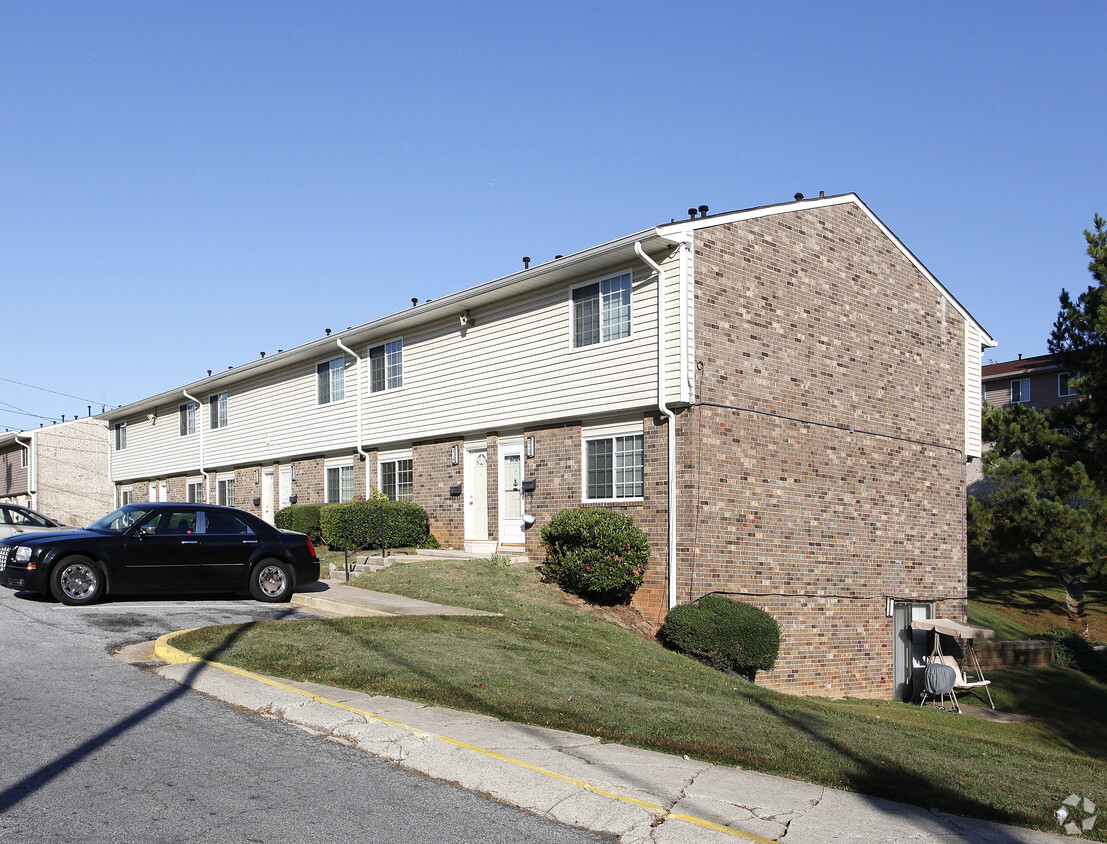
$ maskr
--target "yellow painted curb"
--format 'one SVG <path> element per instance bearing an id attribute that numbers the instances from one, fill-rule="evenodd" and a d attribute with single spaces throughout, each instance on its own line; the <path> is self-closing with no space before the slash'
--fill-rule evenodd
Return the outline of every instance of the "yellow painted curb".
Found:
<path id="1" fill-rule="evenodd" d="M 370 720 L 390 725 L 419 736 L 431 738 L 456 747 L 474 752 L 589 791 L 601 796 L 644 809 L 664 820 L 677 820 L 762 844 L 777 844 L 773 840 L 694 816 L 681 813 L 671 813 L 664 808 L 630 796 L 608 791 L 590 784 L 490 750 L 445 736 L 429 733 L 424 730 L 314 694 L 268 677 L 235 667 L 193 656 L 170 645 L 169 640 L 197 628 L 166 633 L 156 640 L 154 651 L 157 658 L 168 664 L 201 664 L 219 669 L 344 710 Z"/>

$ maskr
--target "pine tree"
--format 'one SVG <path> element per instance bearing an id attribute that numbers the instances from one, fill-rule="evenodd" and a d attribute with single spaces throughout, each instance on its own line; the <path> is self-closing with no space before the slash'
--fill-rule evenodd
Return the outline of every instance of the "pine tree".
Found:
<path id="1" fill-rule="evenodd" d="M 1054 572 L 1065 588 L 1070 623 L 1085 634 L 1083 576 L 1107 570 L 1107 416 L 1104 411 L 1107 395 L 1107 222 L 1097 214 L 1094 219 L 1095 229 L 1085 231 L 1094 283 L 1074 301 L 1066 289 L 1060 295 L 1061 308 L 1047 346 L 1067 370 L 1080 375 L 1071 382 L 1079 395 L 1077 401 L 1043 412 L 1019 405 L 1002 408 L 985 408 L 982 437 L 995 445 L 984 458 L 984 470 L 998 485 L 989 497 L 969 501 L 970 552 L 976 557 L 1011 565 L 1032 565 Z"/>

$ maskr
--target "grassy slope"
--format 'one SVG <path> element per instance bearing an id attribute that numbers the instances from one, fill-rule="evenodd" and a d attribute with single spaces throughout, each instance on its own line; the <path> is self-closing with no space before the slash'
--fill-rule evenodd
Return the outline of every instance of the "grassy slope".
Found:
<path id="1" fill-rule="evenodd" d="M 998 639 L 1021 640 L 1052 627 L 1068 627 L 1064 591 L 1057 578 L 1042 572 L 1022 572 L 988 568 L 969 570 L 969 621 L 997 630 Z M 1085 581 L 1086 613 L 1092 638 L 1098 641 L 1107 641 L 1107 583 L 1102 578 Z"/>
<path id="2" fill-rule="evenodd" d="M 1073 791 L 1107 804 L 1103 759 L 1107 753 L 1107 727 L 1087 714 L 1107 711 L 1106 688 L 1072 671 L 1002 672 L 993 677 L 998 699 L 1014 709 L 1032 710 L 1038 721 L 1002 725 L 898 703 L 790 697 L 766 690 L 708 668 L 617 627 L 596 620 L 552 586 L 538 583 L 534 572 L 479 562 L 402 563 L 368 578 L 365 585 L 429 600 L 503 612 L 503 618 L 350 619 L 262 623 L 235 628 L 210 628 L 174 640 L 184 649 L 257 671 L 480 712 L 507 719 L 591 734 L 606 739 L 763 771 L 977 817 L 1050 829 L 1052 811 Z"/>

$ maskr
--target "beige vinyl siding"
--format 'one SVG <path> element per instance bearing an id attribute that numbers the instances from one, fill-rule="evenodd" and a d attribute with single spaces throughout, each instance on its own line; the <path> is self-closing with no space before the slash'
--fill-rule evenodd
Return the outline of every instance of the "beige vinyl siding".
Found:
<path id="1" fill-rule="evenodd" d="M 575 284 L 559 285 L 536 296 L 513 300 L 471 314 L 475 322 L 463 335 L 457 322 L 438 323 L 421 332 L 407 332 L 404 337 L 404 388 L 366 397 L 366 444 L 397 442 L 449 433 L 505 428 L 535 421 L 584 416 L 655 405 L 657 368 L 656 278 L 640 263 L 633 267 L 630 338 L 576 349 L 572 346 L 571 291 Z M 679 385 L 679 332 L 675 322 L 678 309 L 676 263 L 671 262 L 669 303 L 674 323 L 669 332 L 670 391 Z M 597 278 L 606 278 L 631 268 L 617 267 Z M 581 277 L 578 284 L 595 280 Z"/>
<path id="2" fill-rule="evenodd" d="M 966 410 L 965 427 L 965 457 L 980 457 L 982 453 L 981 432 L 982 413 L 981 402 L 981 358 L 982 350 L 980 332 L 971 320 L 965 319 L 965 406 Z"/>
<path id="3" fill-rule="evenodd" d="M 341 355 L 336 343 L 333 354 L 271 374 L 247 384 L 228 388 L 228 425 L 223 428 L 205 431 L 205 468 L 234 466 L 249 462 L 262 462 L 289 456 L 320 454 L 353 447 L 356 437 L 356 361 L 347 354 L 344 384 L 344 400 L 322 405 L 317 404 L 316 364 Z"/>
<path id="4" fill-rule="evenodd" d="M 478 433 L 556 419 L 581 418 L 657 405 L 657 288 L 655 275 L 640 261 L 594 276 L 587 276 L 472 311 L 473 324 L 463 331 L 456 316 L 360 343 L 346 342 L 363 358 L 360 371 L 363 408 L 363 445 L 367 447 L 460 433 Z M 346 355 L 345 399 L 329 405 L 317 405 L 315 365 L 341 353 L 336 342 L 333 352 L 240 384 L 227 386 L 229 423 L 223 429 L 209 429 L 208 392 L 191 391 L 203 404 L 197 420 L 204 429 L 204 469 L 210 472 L 247 464 L 352 451 L 357 442 L 357 361 Z M 197 472 L 199 468 L 200 433 L 180 438 L 176 406 L 160 408 L 156 426 L 141 417 L 128 420 L 128 449 L 112 453 L 113 478 L 119 481 Z M 581 348 L 573 348 L 571 288 L 616 275 L 632 270 L 631 337 Z M 680 398 L 679 262 L 676 252 L 663 263 L 667 274 L 667 392 L 670 402 Z M 369 393 L 368 348 L 399 337 L 403 339 L 403 387 L 376 393 Z"/>

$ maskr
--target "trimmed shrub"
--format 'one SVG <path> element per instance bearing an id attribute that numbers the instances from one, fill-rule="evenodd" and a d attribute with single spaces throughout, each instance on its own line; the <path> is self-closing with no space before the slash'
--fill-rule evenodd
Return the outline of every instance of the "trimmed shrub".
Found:
<path id="1" fill-rule="evenodd" d="M 344 538 L 348 539 L 349 550 L 379 546 L 381 539 L 387 548 L 421 547 L 426 548 L 437 547 L 437 542 L 429 532 L 429 518 L 425 509 L 414 503 L 398 502 L 387 499 L 375 499 L 370 501 L 358 501 L 322 505 L 320 520 L 323 540 L 331 549 L 346 550 Z M 347 525 L 351 526 L 348 538 L 345 533 Z"/>
<path id="2" fill-rule="evenodd" d="M 694 603 L 675 606 L 668 614 L 659 634 L 664 643 L 675 650 L 686 653 L 715 668 L 732 671 L 752 681 L 758 670 L 772 670 L 778 655 L 781 635 L 779 625 L 771 615 L 752 605 L 718 595 L 707 595 Z"/>
<path id="3" fill-rule="evenodd" d="M 276 527 L 295 531 L 307 534 L 314 543 L 321 543 L 322 537 L 320 518 L 321 504 L 304 504 L 302 505 L 293 505 L 277 511 L 274 515 L 274 523 Z"/>
<path id="4" fill-rule="evenodd" d="M 540 570 L 545 580 L 558 583 L 565 590 L 594 600 L 617 602 L 628 600 L 642 582 L 650 551 L 646 535 L 627 514 L 611 509 L 596 507 L 577 510 L 563 510 L 540 532 L 546 548 L 546 561 Z"/>
<path id="5" fill-rule="evenodd" d="M 1054 642 L 1054 666 L 1071 668 L 1093 675 L 1107 675 L 1107 655 L 1099 651 L 1077 633 L 1060 627 L 1053 627 L 1033 637 Z"/>

